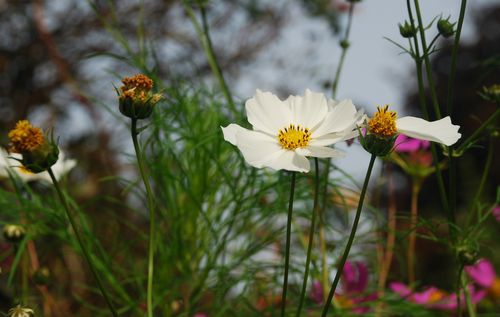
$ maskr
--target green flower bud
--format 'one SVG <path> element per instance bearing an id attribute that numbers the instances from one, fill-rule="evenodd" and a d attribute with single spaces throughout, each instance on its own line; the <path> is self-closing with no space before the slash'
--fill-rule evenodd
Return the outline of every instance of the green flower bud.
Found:
<path id="1" fill-rule="evenodd" d="M 460 262 L 465 265 L 471 265 L 475 263 L 478 259 L 479 257 L 479 251 L 477 246 L 472 243 L 463 242 L 462 244 L 458 246 L 456 250 L 457 256 Z"/>
<path id="2" fill-rule="evenodd" d="M 38 285 L 48 285 L 51 277 L 49 269 L 46 267 L 40 267 L 39 269 L 34 272 L 33 277 L 34 282 Z"/>
<path id="3" fill-rule="evenodd" d="M 3 235 L 6 240 L 12 243 L 18 243 L 22 241 L 26 234 L 24 227 L 14 224 L 8 224 L 3 227 Z"/>
<path id="4" fill-rule="evenodd" d="M 360 138 L 363 148 L 368 152 L 377 156 L 383 157 L 391 153 L 393 149 L 395 141 L 398 136 L 388 137 L 381 137 L 374 134 L 368 134 Z"/>
<path id="5" fill-rule="evenodd" d="M 489 101 L 494 102 L 500 104 L 500 84 L 495 84 L 488 87 L 483 87 L 483 91 L 479 93 L 483 98 Z"/>
<path id="6" fill-rule="evenodd" d="M 155 106 L 162 98 L 161 94 L 152 94 L 153 81 L 145 75 L 139 74 L 131 77 L 126 77 L 122 80 L 123 86 L 117 91 L 119 102 L 119 109 L 122 114 L 132 119 L 144 119 L 150 116 Z"/>
<path id="7" fill-rule="evenodd" d="M 404 24 L 398 24 L 399 26 L 399 30 L 402 37 L 407 38 L 411 38 L 415 36 L 417 32 L 416 28 L 413 26 L 407 21 L 405 21 Z"/>
<path id="8" fill-rule="evenodd" d="M 455 32 L 454 27 L 455 23 L 451 23 L 448 19 L 440 19 L 437 24 L 437 27 L 439 32 L 442 36 L 446 38 L 452 36 Z"/>
<path id="9" fill-rule="evenodd" d="M 350 45 L 350 42 L 347 40 L 341 40 L 339 44 L 340 44 L 341 48 L 346 49 L 348 49 Z"/>

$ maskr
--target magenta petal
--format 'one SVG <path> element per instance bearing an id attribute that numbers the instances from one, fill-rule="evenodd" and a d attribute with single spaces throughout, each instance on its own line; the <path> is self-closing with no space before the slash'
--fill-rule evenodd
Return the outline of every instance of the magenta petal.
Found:
<path id="1" fill-rule="evenodd" d="M 346 261 L 343 269 L 342 276 L 342 289 L 344 294 L 352 292 L 355 288 L 356 280 L 356 274 L 354 266 L 351 261 Z"/>
<path id="2" fill-rule="evenodd" d="M 356 262 L 358 276 L 357 277 L 357 282 L 355 283 L 353 291 L 361 293 L 364 292 L 368 284 L 368 269 L 365 263 L 361 262 Z"/>
<path id="3" fill-rule="evenodd" d="M 310 296 L 311 300 L 318 304 L 322 304 L 324 295 L 323 290 L 321 283 L 317 280 L 316 280 L 312 282 L 311 290 L 310 291 Z"/>
<path id="4" fill-rule="evenodd" d="M 395 145 L 395 151 L 399 153 L 408 153 L 415 152 L 421 149 L 426 150 L 430 145 L 429 141 L 416 139 L 408 137 L 405 135 L 401 134 L 396 138 Z"/>
<path id="5" fill-rule="evenodd" d="M 423 291 L 418 293 L 414 293 L 412 297 L 414 302 L 418 304 L 424 304 L 428 303 L 430 299 L 432 294 L 437 291 L 437 288 L 433 287 L 429 287 L 429 288 Z"/>
<path id="6" fill-rule="evenodd" d="M 483 288 L 488 288 L 492 286 L 496 277 L 496 274 L 493 266 L 491 262 L 486 259 L 481 259 L 475 264 L 471 266 L 465 266 L 465 270 L 474 282 L 480 286 L 485 287 Z"/>
<path id="7" fill-rule="evenodd" d="M 492 213 L 495 218 L 497 222 L 500 222 L 500 206 L 497 205 L 493 210 Z"/>
<path id="8" fill-rule="evenodd" d="M 392 282 L 389 284 L 389 288 L 394 292 L 398 294 L 403 297 L 407 297 L 411 294 L 411 290 L 403 283 L 399 282 Z"/>

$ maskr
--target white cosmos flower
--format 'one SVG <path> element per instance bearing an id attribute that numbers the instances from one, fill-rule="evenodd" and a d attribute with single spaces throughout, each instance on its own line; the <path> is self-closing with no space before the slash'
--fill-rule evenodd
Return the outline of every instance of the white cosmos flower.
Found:
<path id="1" fill-rule="evenodd" d="M 397 118 L 397 112 L 388 110 L 388 104 L 383 107 L 379 107 L 373 118 L 368 120 L 368 128 L 370 133 L 384 137 L 392 137 L 398 134 L 403 134 L 410 137 L 422 140 L 426 140 L 441 143 L 447 146 L 452 145 L 458 141 L 461 135 L 458 131 L 460 127 L 457 125 L 453 125 L 449 116 L 436 121 L 428 121 L 420 118 L 409 116 Z"/>
<path id="2" fill-rule="evenodd" d="M 340 151 L 327 147 L 337 142 L 355 137 L 358 133 L 356 127 L 362 120 L 363 114 L 357 110 L 350 100 L 345 100 L 338 102 L 327 100 L 323 94 L 306 90 L 304 96 L 291 96 L 283 101 L 271 93 L 257 90 L 253 98 L 247 100 L 246 105 L 247 118 L 254 130 L 249 130 L 235 124 L 222 128 L 225 140 L 238 147 L 247 162 L 251 165 L 258 168 L 267 167 L 277 170 L 285 169 L 291 171 L 307 172 L 311 169 L 307 157 L 338 157 L 343 155 Z"/>
<path id="3" fill-rule="evenodd" d="M 46 181 L 50 183 L 52 182 L 48 172 L 33 173 L 23 168 L 21 163 L 16 160 L 22 158 L 22 154 L 13 153 L 9 153 L 4 149 L 0 147 L 0 178 L 5 178 L 9 177 L 9 171 L 25 182 L 34 181 Z M 76 166 L 76 160 L 66 158 L 64 152 L 60 151 L 58 161 L 51 167 L 55 177 L 59 180 L 64 175 Z"/>

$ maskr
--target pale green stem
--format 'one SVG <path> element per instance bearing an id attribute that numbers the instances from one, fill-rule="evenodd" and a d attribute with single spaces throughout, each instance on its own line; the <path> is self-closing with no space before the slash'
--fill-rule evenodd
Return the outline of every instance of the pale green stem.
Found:
<path id="1" fill-rule="evenodd" d="M 466 303 L 468 314 L 469 317 L 476 317 L 476 314 L 475 307 L 472 301 L 471 295 L 467 286 L 467 283 L 465 275 L 462 272 L 462 283 L 464 290 L 465 301 Z"/>
<path id="2" fill-rule="evenodd" d="M 183 1 L 184 8 L 189 17 L 191 21 L 199 39 L 202 45 L 208 62 L 212 72 L 216 78 L 230 108 L 233 113 L 237 113 L 237 111 L 233 100 L 232 95 L 227 84 L 225 80 L 220 66 L 217 60 L 210 37 L 208 24 L 206 18 L 206 14 L 205 9 L 202 5 L 201 8 L 202 26 L 198 21 L 194 12 L 190 5 Z"/>
<path id="3" fill-rule="evenodd" d="M 296 315 L 298 317 L 300 316 L 305 296 L 306 291 L 309 272 L 310 263 L 311 259 L 311 254 L 315 229 L 316 215 L 319 212 L 318 209 L 319 175 L 318 158 L 314 158 L 315 166 L 315 181 L 314 200 L 313 207 L 312 216 L 309 233 L 309 237 L 305 269 L 304 277 L 302 287 L 299 304 Z"/>
<path id="4" fill-rule="evenodd" d="M 285 317 L 286 300 L 287 296 L 288 278 L 289 267 L 290 249 L 291 231 L 292 217 L 294 194 L 295 188 L 296 172 L 292 172 L 291 179 L 291 184 L 289 202 L 288 212 L 287 219 L 286 244 L 285 251 L 285 266 L 283 288 L 282 292 L 281 305 L 281 317 Z"/>
<path id="5" fill-rule="evenodd" d="M 147 201 L 149 211 L 150 225 L 148 255 L 148 268 L 147 291 L 147 317 L 153 317 L 153 287 L 154 265 L 155 241 L 155 223 L 154 202 L 154 198 L 148 178 L 145 172 L 143 155 L 138 141 L 137 123 L 137 119 L 131 119 L 131 135 L 133 142 L 139 169 L 142 180 L 146 189 Z"/>
<path id="6" fill-rule="evenodd" d="M 60 188 L 57 180 L 53 173 L 52 169 L 49 167 L 47 170 L 50 176 L 59 198 L 61 203 L 63 206 L 72 228 L 75 236 L 80 247 L 83 253 L 87 263 L 97 283 L 101 293 L 103 296 L 107 304 L 109 309 L 114 317 L 117 317 L 118 315 L 105 288 L 104 288 L 90 255 L 87 250 L 81 238 L 75 222 L 69 210 L 69 207 L 65 198 Z"/>
<path id="7" fill-rule="evenodd" d="M 371 156 L 369 165 L 366 174 L 362 190 L 360 196 L 356 214 L 349 238 L 347 244 L 345 248 L 333 282 L 327 299 L 323 308 L 322 317 L 326 316 L 331 305 L 335 292 L 337 286 L 339 282 L 341 276 L 343 272 L 344 266 L 352 246 L 357 228 L 359 222 L 365 196 L 368 186 L 369 181 L 375 160 L 377 156 L 372 154 Z"/>

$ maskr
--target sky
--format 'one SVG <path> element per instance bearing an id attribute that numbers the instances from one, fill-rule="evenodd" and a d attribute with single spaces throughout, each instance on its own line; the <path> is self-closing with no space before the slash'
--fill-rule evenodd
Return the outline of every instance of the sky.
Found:
<path id="1" fill-rule="evenodd" d="M 364 108 L 367 113 L 373 113 L 378 105 L 389 104 L 392 109 L 399 111 L 404 107 L 404 98 L 408 91 L 414 91 L 413 70 L 413 62 L 407 54 L 401 54 L 402 50 L 384 38 L 384 36 L 404 45 L 405 41 L 399 34 L 398 23 L 402 23 L 407 17 L 406 1 L 398 0 L 378 0 L 374 1 L 363 1 L 356 5 L 350 37 L 351 44 L 344 65 L 338 90 L 337 99 L 352 99 L 355 105 Z M 303 94 L 306 88 L 331 94 L 329 90 L 323 87 L 324 82 L 333 78 L 340 53 L 338 38 L 333 36 L 326 22 L 316 18 L 309 17 L 297 2 L 288 2 L 286 9 L 289 13 L 288 24 L 279 38 L 264 52 L 259 55 L 255 62 L 245 67 L 235 86 L 235 93 L 243 99 L 251 98 L 256 88 L 276 92 L 285 90 L 292 94 Z M 443 0 L 435 1 L 419 1 L 424 23 L 428 23 L 436 16 L 451 17 L 451 21 L 458 20 L 461 0 Z M 350 158 L 339 159 L 338 164 L 358 179 L 363 178 L 370 157 L 358 145 L 348 148 L 343 144 L 338 147 L 348 153 Z M 474 41 L 475 33 L 472 22 L 479 8 L 495 3 L 497 0 L 475 0 L 468 3 L 462 34 L 462 41 Z M 434 25 L 428 32 L 430 40 L 438 32 Z M 346 14 L 341 22 L 346 25 Z"/>

